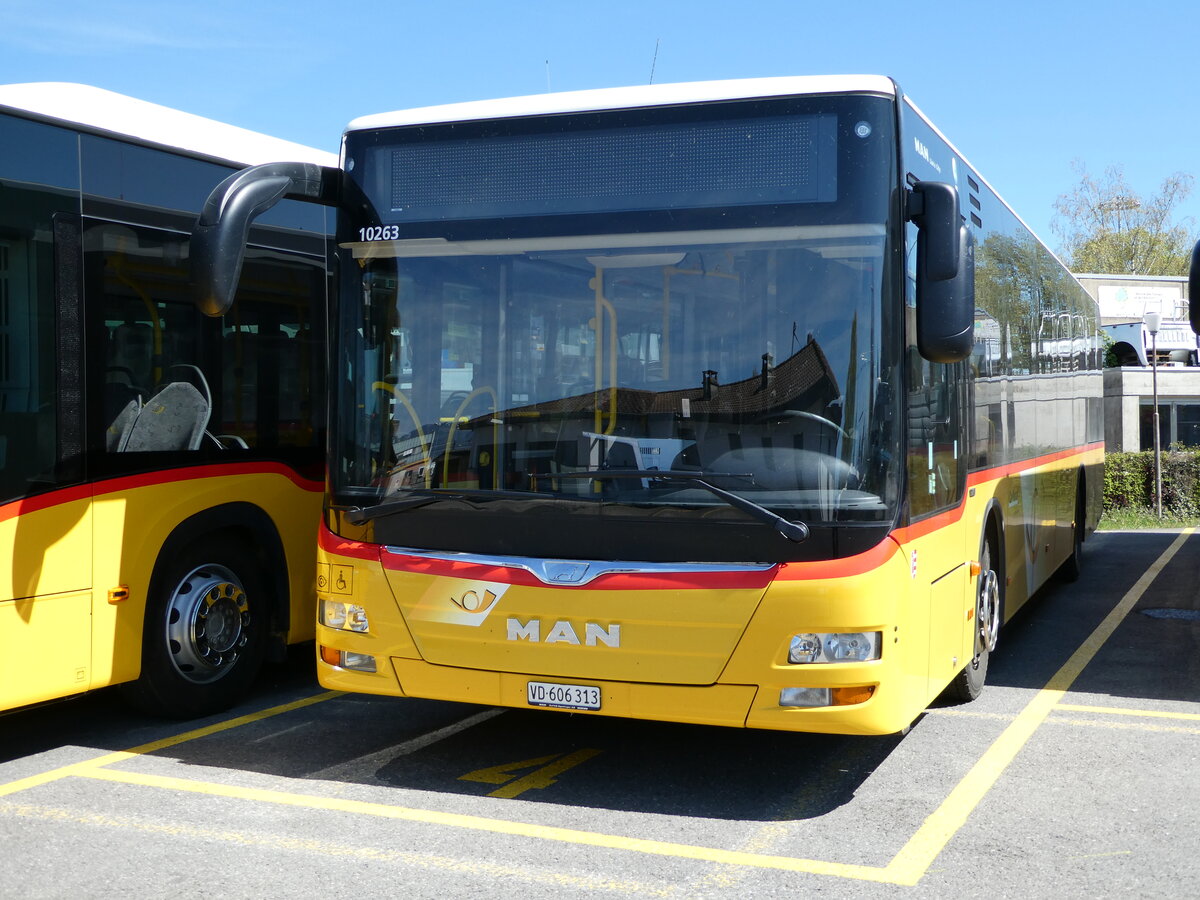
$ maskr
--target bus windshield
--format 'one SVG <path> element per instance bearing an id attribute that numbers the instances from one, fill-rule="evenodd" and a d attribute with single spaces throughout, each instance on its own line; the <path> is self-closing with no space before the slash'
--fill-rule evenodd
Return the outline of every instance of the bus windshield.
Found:
<path id="1" fill-rule="evenodd" d="M 879 387 L 885 384 L 880 303 L 883 227 L 798 229 L 792 234 L 729 234 L 708 242 L 614 249 L 604 237 L 575 250 L 527 250 L 509 255 L 395 256 L 360 260 L 362 306 L 347 308 L 342 333 L 347 389 L 355 393 L 338 404 L 343 416 L 338 488 L 370 503 L 416 488 L 522 491 L 590 501 L 616 496 L 630 502 L 710 505 L 712 499 L 691 488 L 644 479 L 588 483 L 588 479 L 552 477 L 594 469 L 701 470 L 737 476 L 721 482 L 766 504 L 824 520 L 875 519 L 888 514 L 887 459 L 897 455 Z"/>
<path id="2" fill-rule="evenodd" d="M 615 524 L 636 519 L 744 528 L 748 519 L 720 496 L 727 491 L 785 518 L 811 527 L 892 522 L 897 512 L 900 447 L 896 411 L 901 305 L 889 286 L 891 169 L 882 161 L 874 174 L 857 172 L 852 201 L 821 188 L 806 205 L 722 209 L 720 215 L 688 219 L 707 228 L 663 229 L 660 210 L 611 211 L 590 219 L 623 229 L 581 233 L 578 216 L 506 218 L 438 226 L 387 225 L 389 210 L 342 224 L 338 235 L 344 257 L 336 383 L 334 503 L 370 512 L 389 541 L 421 547 L 418 520 L 435 509 L 470 517 L 474 527 L 439 535 L 439 547 L 468 551 L 488 548 L 465 538 L 488 510 L 606 516 Z M 869 209 L 874 217 L 853 222 L 847 211 Z"/>

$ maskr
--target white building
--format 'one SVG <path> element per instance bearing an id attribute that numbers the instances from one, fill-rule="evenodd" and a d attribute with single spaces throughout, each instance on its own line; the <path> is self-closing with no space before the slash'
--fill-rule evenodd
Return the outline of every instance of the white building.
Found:
<path id="1" fill-rule="evenodd" d="M 1153 448 L 1152 407 L 1154 372 L 1150 364 L 1152 355 L 1157 361 L 1160 443 L 1164 449 L 1174 443 L 1200 447 L 1200 371 L 1197 336 L 1192 332 L 1188 319 L 1188 284 L 1185 276 L 1151 276 L 1080 274 L 1076 276 L 1100 307 L 1101 322 L 1113 340 L 1113 353 L 1121 365 L 1104 369 L 1106 450 L 1113 451 L 1133 451 Z M 1145 313 L 1158 313 L 1162 319 L 1157 336 L 1151 336 L 1144 325 Z"/>

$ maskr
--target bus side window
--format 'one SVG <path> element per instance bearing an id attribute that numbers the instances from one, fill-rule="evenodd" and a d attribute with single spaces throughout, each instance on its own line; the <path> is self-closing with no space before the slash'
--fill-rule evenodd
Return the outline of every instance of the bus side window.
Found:
<path id="1" fill-rule="evenodd" d="M 261 257 L 248 255 L 236 301 L 223 318 L 220 345 L 220 384 L 212 427 L 225 446 L 261 448 L 318 446 L 323 388 L 323 350 L 320 334 L 321 323 L 310 321 L 314 297 L 320 297 L 323 287 L 320 267 L 297 261 L 285 261 L 265 255 Z"/>
<path id="2" fill-rule="evenodd" d="M 51 483 L 56 459 L 55 376 L 55 302 L 49 273 L 50 245 L 35 241 L 0 241 L 0 305 L 4 314 L 0 318 L 0 475 L 0 501 L 28 493 L 33 482 Z"/>
<path id="3" fill-rule="evenodd" d="M 98 408 L 101 446 L 109 453 L 196 450 L 202 445 L 210 418 L 212 399 L 209 383 L 213 373 L 204 365 L 205 327 L 186 293 L 187 276 L 179 236 L 151 229 L 95 220 L 87 225 L 84 236 L 85 290 L 92 299 L 93 320 L 88 326 L 105 347 L 104 358 L 90 365 L 103 367 L 103 396 Z"/>

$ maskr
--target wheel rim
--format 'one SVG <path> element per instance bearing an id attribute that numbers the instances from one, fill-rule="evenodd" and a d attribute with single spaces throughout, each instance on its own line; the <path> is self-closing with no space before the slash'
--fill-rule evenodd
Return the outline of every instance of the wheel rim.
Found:
<path id="1" fill-rule="evenodd" d="M 979 645 L 980 652 L 992 652 L 996 647 L 1000 625 L 1000 607 L 999 584 L 996 572 L 990 568 L 982 572 L 979 583 L 977 607 Z"/>
<path id="2" fill-rule="evenodd" d="M 219 679 L 235 667 L 248 642 L 251 619 L 249 603 L 243 585 L 236 574 L 224 566 L 208 564 L 197 567 L 180 580 L 172 592 L 167 609 L 166 636 L 171 661 L 181 676 L 194 683 L 208 683 Z"/>

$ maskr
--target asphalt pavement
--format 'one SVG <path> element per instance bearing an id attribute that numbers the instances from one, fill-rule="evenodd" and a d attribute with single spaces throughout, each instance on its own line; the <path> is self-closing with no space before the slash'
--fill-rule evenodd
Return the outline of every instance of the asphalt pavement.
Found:
<path id="1" fill-rule="evenodd" d="M 316 685 L 309 646 L 268 672 L 247 702 L 223 716 L 187 723 L 139 717 L 111 690 L 0 717 L 0 897 L 288 897 L 306 895 L 436 898 L 823 896 L 886 897 L 1200 897 L 1200 766 L 1200 535 L 1189 532 L 1105 532 L 1087 540 L 1083 577 L 1045 590 L 1004 628 L 982 698 L 966 705 L 935 704 L 905 736 L 864 738 L 747 731 L 332 693 Z"/>

